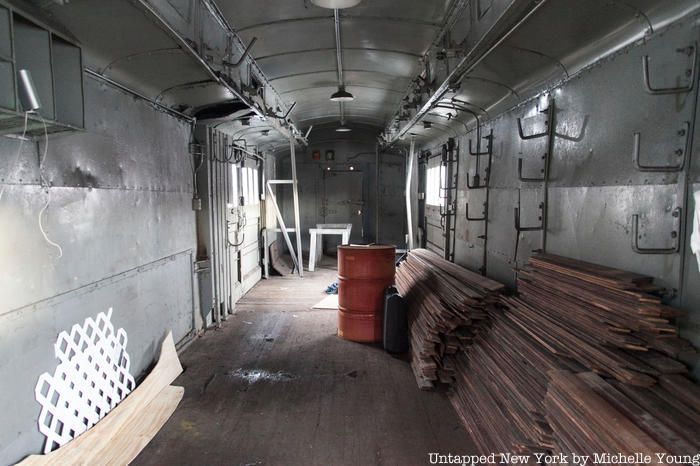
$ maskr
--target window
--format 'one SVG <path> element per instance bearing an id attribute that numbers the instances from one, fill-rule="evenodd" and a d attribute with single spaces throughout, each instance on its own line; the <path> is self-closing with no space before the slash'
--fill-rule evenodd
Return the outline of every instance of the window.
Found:
<path id="1" fill-rule="evenodd" d="M 258 168 L 242 167 L 241 170 L 241 196 L 243 197 L 245 205 L 250 205 L 259 204 L 259 189 Z"/>
<path id="2" fill-rule="evenodd" d="M 235 165 L 231 165 L 231 205 L 234 207 L 238 207 L 240 200 L 240 196 L 238 188 L 238 167 Z"/>
<path id="3" fill-rule="evenodd" d="M 438 206 L 443 204 L 443 200 L 441 197 L 441 188 L 445 183 L 445 168 L 442 164 L 428 169 L 426 179 L 426 190 L 425 197 L 427 206 L 428 205 Z"/>

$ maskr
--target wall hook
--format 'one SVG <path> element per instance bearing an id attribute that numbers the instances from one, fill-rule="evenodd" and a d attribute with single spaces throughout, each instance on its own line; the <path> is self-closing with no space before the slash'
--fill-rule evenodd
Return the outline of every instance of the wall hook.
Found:
<path id="1" fill-rule="evenodd" d="M 521 118 L 517 118 L 517 122 L 519 137 L 523 140 L 527 140 L 539 138 L 548 136 L 549 132 L 549 121 L 547 122 L 545 131 L 538 133 L 534 133 L 530 135 L 525 135 L 523 131 Z"/>
<path id="2" fill-rule="evenodd" d="M 523 159 L 519 157 L 518 162 L 518 178 L 520 181 L 527 182 L 544 182 L 546 178 L 542 177 L 537 178 L 533 177 L 524 177 L 522 174 Z"/>
<path id="3" fill-rule="evenodd" d="M 487 221 L 486 203 L 484 203 L 484 208 L 482 211 L 482 216 L 480 217 L 470 217 L 469 214 L 469 204 L 468 201 L 465 205 L 466 215 L 466 219 L 470 221 Z"/>
<path id="4" fill-rule="evenodd" d="M 588 125 L 589 119 L 589 115 L 585 115 L 578 136 L 572 136 L 564 134 L 559 133 L 555 131 L 554 136 L 569 141 L 575 142 L 579 142 L 583 140 Z"/>
<path id="5" fill-rule="evenodd" d="M 675 245 L 669 248 L 648 248 L 639 246 L 639 214 L 633 214 L 632 219 L 632 247 L 633 251 L 639 254 L 655 255 L 658 254 L 671 254 L 678 253 L 680 249 L 680 243 L 679 232 L 681 231 L 682 217 L 682 207 L 677 207 L 671 212 L 674 219 L 674 230 L 672 230 L 671 235 L 675 242 Z"/>
<path id="6" fill-rule="evenodd" d="M 684 166 L 688 147 L 690 131 L 690 125 L 688 122 L 684 122 L 683 126 L 678 132 L 678 136 L 685 136 L 685 142 L 682 148 L 675 149 L 675 155 L 681 157 L 678 163 L 674 165 L 665 165 L 661 166 L 647 165 L 643 165 L 640 161 L 641 134 L 638 132 L 634 132 L 633 157 L 634 167 L 641 172 L 681 172 Z"/>
<path id="7" fill-rule="evenodd" d="M 642 70 L 644 86 L 647 93 L 655 95 L 686 93 L 692 91 L 694 85 L 697 60 L 697 47 L 695 43 L 686 48 L 676 50 L 677 52 L 682 53 L 687 51 L 692 54 L 693 58 L 688 78 L 690 80 L 686 86 L 682 86 L 662 88 L 655 88 L 651 85 L 649 69 L 649 56 L 645 54 L 642 58 Z"/>
<path id="8" fill-rule="evenodd" d="M 539 220 L 541 225 L 535 226 L 525 227 L 521 226 L 520 219 L 520 199 L 518 200 L 519 206 L 514 208 L 514 220 L 515 228 L 518 233 L 522 232 L 533 231 L 539 231 L 543 230 L 544 203 L 542 201 L 539 205 L 540 213 Z"/>

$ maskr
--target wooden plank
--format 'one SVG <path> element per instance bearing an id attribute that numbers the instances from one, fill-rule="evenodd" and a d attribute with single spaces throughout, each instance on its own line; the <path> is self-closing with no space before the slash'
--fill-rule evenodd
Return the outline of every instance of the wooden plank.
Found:
<path id="1" fill-rule="evenodd" d="M 673 396 L 677 398 L 683 402 L 687 408 L 694 410 L 696 413 L 700 413 L 700 387 L 696 384 L 686 377 L 679 375 L 664 375 L 659 378 L 659 380 L 661 387 L 668 391 Z"/>
<path id="2" fill-rule="evenodd" d="M 580 379 L 568 371 L 554 371 L 549 374 L 551 390 L 548 391 L 548 398 L 558 399 L 559 406 L 563 408 L 560 413 L 549 413 L 554 417 L 561 415 L 568 417 L 582 426 L 581 430 L 592 433 L 599 429 L 598 437 L 604 439 L 603 444 L 607 446 L 614 442 L 620 449 L 607 449 L 602 451 L 621 452 L 628 454 L 640 453 L 651 456 L 652 464 L 660 464 L 657 459 L 656 453 L 668 452 L 665 448 L 640 429 L 612 405 L 598 395 Z"/>
<path id="3" fill-rule="evenodd" d="M 82 455 L 77 460 L 87 465 L 91 465 L 103 463 L 109 465 L 126 465 L 133 461 L 152 439 L 171 416 L 180 402 L 184 394 L 184 387 L 170 385 L 163 388 L 155 397 L 138 415 L 130 418 L 108 444 L 104 445 L 101 450 Z"/>
<path id="4" fill-rule="evenodd" d="M 149 405 L 183 370 L 178 358 L 171 331 L 163 341 L 158 362 L 152 371 L 139 386 L 116 407 L 94 426 L 86 432 L 60 448 L 46 455 L 32 455 L 23 460 L 19 465 L 48 465 L 87 464 L 108 464 L 112 459 L 108 457 L 95 457 L 96 452 L 109 452 L 111 443 L 115 442 L 119 435 L 124 435 L 134 429 L 140 429 L 139 424 L 145 423 L 155 426 L 164 415 L 170 405 L 165 400 L 157 405 L 158 411 L 152 414 L 147 410 Z M 166 399 L 171 403 L 176 396 L 174 391 L 170 390 L 164 393 Z M 144 439 L 133 438 L 136 444 L 143 443 Z"/>
<path id="5" fill-rule="evenodd" d="M 604 398 L 622 412 L 639 427 L 665 447 L 674 452 L 683 452 L 686 454 L 695 451 L 696 447 L 675 432 L 660 420 L 619 391 L 596 374 L 588 372 L 577 375 L 599 395 Z"/>

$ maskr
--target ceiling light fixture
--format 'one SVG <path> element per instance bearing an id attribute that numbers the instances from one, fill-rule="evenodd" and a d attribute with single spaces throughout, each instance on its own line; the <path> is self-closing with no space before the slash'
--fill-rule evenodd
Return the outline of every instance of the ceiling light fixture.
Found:
<path id="1" fill-rule="evenodd" d="M 353 130 L 343 124 L 334 130 L 337 132 L 350 132 Z"/>
<path id="2" fill-rule="evenodd" d="M 331 95 L 330 100 L 334 102 L 348 102 L 354 100 L 354 96 L 350 92 L 346 91 L 344 86 L 339 86 L 338 91 Z"/>
<path id="3" fill-rule="evenodd" d="M 323 8 L 334 9 L 341 9 L 353 7 L 359 4 L 363 0 L 311 0 L 312 3 L 318 6 Z"/>

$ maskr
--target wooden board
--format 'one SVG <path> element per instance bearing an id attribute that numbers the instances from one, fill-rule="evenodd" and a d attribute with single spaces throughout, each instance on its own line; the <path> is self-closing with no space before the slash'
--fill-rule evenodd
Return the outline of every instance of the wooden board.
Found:
<path id="1" fill-rule="evenodd" d="M 282 243 L 279 241 L 274 241 L 269 245 L 270 257 L 270 264 L 274 271 L 281 275 L 288 275 L 294 272 L 294 267 L 291 255 L 283 253 L 282 248 Z"/>
<path id="2" fill-rule="evenodd" d="M 103 419 L 86 432 L 62 447 L 46 455 L 31 455 L 18 464 L 23 465 L 57 465 L 55 466 L 82 464 L 88 465 L 99 464 L 128 464 L 116 462 L 123 457 L 121 451 L 111 449 L 113 443 L 122 444 L 126 442 L 134 445 L 128 448 L 133 454 L 132 459 L 139 451 L 133 452 L 136 445 L 145 446 L 156 432 L 155 426 L 160 427 L 172 413 L 182 396 L 182 389 L 163 391 L 183 370 L 178 358 L 173 340 L 172 333 L 168 333 L 161 346 L 161 352 L 158 362 L 152 371 L 138 387 Z M 163 399 L 156 401 L 162 392 Z M 153 412 L 149 411 L 149 407 L 157 409 Z"/>
<path id="3" fill-rule="evenodd" d="M 326 296 L 317 303 L 311 307 L 313 309 L 318 309 L 337 310 L 339 305 L 338 302 L 338 294 L 331 294 Z"/>

